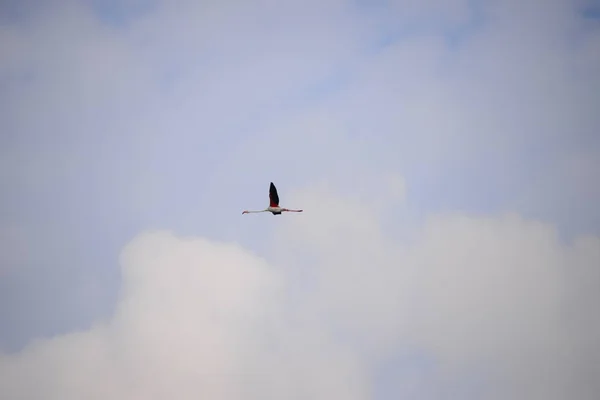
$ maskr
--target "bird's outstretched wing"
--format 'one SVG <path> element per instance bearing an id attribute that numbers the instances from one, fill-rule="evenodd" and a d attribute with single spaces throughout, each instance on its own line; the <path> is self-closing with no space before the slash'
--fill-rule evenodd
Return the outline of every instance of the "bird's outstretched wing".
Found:
<path id="1" fill-rule="evenodd" d="M 279 199 L 278 195 L 277 190 L 274 184 L 271 181 L 270 186 L 269 194 L 270 202 L 270 206 L 273 207 L 278 207 L 279 205 Z"/>

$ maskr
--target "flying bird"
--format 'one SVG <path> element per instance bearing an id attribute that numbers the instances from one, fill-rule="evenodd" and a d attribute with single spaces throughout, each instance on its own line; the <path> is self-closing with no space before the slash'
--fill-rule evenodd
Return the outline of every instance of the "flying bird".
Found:
<path id="1" fill-rule="evenodd" d="M 279 215 L 283 212 L 301 212 L 304 210 L 298 210 L 283 208 L 279 206 L 279 198 L 277 190 L 273 182 L 271 182 L 269 191 L 270 205 L 265 210 L 252 211 L 245 210 L 241 214 L 266 212 L 270 212 L 274 215 Z"/>

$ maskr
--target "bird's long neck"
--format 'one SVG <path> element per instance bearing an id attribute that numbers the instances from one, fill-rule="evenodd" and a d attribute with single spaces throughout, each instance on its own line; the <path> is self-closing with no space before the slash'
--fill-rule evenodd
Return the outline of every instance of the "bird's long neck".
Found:
<path id="1" fill-rule="evenodd" d="M 267 210 L 251 210 L 249 211 L 247 210 L 243 212 L 244 214 L 249 213 L 259 213 L 269 211 Z"/>

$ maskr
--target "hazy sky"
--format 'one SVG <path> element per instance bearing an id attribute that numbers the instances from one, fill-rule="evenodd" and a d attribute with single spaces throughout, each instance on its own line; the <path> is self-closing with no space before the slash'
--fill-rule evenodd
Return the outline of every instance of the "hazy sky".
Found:
<path id="1" fill-rule="evenodd" d="M 0 4 L 0 398 L 15 399 L 398 399 L 597 399 L 600 392 L 600 158 L 600 1 L 574 0 L 220 1 L 134 0 L 114 1 L 2 0 Z M 278 186 L 282 206 L 305 209 L 302 215 L 241 214 L 241 210 L 266 208 L 270 180 Z"/>

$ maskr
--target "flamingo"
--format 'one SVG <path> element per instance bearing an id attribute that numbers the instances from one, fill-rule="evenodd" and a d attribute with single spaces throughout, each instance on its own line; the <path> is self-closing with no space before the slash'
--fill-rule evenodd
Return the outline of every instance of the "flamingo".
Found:
<path id="1" fill-rule="evenodd" d="M 270 212 L 274 215 L 279 215 L 283 212 L 301 212 L 304 210 L 298 210 L 283 208 L 279 206 L 279 197 L 275 185 L 271 181 L 269 192 L 270 204 L 267 208 L 263 210 L 251 211 L 245 210 L 241 214 L 266 212 Z"/>

